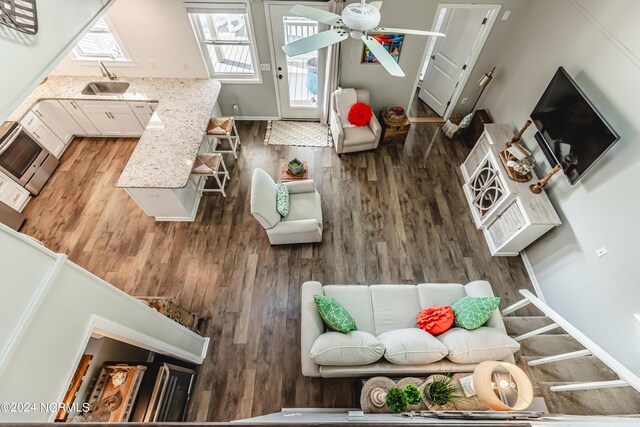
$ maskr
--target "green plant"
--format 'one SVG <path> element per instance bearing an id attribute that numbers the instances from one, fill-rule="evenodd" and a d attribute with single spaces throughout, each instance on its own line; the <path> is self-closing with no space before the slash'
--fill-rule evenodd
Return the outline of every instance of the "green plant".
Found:
<path id="1" fill-rule="evenodd" d="M 462 392 L 461 388 L 457 384 L 453 383 L 453 378 L 447 374 L 434 377 L 433 381 L 426 383 L 423 392 L 427 401 L 437 406 L 456 405 L 462 398 L 461 392 Z"/>
<path id="2" fill-rule="evenodd" d="M 420 392 L 416 386 L 412 385 L 407 385 L 404 390 L 408 400 L 409 405 L 414 405 L 420 403 L 421 397 Z"/>
<path id="3" fill-rule="evenodd" d="M 404 411 L 409 402 L 406 394 L 404 390 L 399 388 L 392 388 L 388 390 L 386 398 L 387 405 L 392 413 L 400 413 Z"/>

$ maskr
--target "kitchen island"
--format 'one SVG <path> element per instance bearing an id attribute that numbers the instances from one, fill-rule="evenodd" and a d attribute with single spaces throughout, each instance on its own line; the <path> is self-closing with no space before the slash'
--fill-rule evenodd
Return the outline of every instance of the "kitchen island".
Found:
<path id="1" fill-rule="evenodd" d="M 195 218 L 201 194 L 198 190 L 201 177 L 191 176 L 191 170 L 205 133 L 210 116 L 219 112 L 216 105 L 221 86 L 216 79 L 121 78 L 117 81 L 130 83 L 129 88 L 121 95 L 82 94 L 83 87 L 92 82 L 109 81 L 105 78 L 86 76 L 52 76 L 27 98 L 9 119 L 19 121 L 40 101 L 50 99 L 106 101 L 157 101 L 155 112 L 142 132 L 136 147 L 117 182 L 117 186 L 124 189 L 148 215 L 153 216 L 158 221 L 191 221 Z"/>

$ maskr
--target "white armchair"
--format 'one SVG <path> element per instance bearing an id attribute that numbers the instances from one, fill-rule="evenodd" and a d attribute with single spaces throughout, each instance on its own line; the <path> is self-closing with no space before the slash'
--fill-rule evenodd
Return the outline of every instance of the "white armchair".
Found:
<path id="1" fill-rule="evenodd" d="M 333 93 L 331 98 L 330 119 L 330 126 L 336 150 L 338 154 L 362 151 L 376 149 L 379 143 L 381 132 L 381 126 L 374 113 L 367 127 L 343 127 L 341 121 L 338 111 L 338 97 L 342 92 L 338 90 Z M 368 90 L 364 89 L 356 89 L 357 102 L 365 103 L 370 105 L 370 94 Z"/>
<path id="2" fill-rule="evenodd" d="M 276 184 L 269 174 L 262 169 L 256 168 L 253 173 L 251 188 L 251 212 L 254 217 L 265 229 L 272 245 L 320 242 L 322 238 L 323 223 L 320 196 L 316 190 L 312 180 L 295 181 L 283 183 L 289 189 L 289 214 L 283 218 L 276 209 Z"/>

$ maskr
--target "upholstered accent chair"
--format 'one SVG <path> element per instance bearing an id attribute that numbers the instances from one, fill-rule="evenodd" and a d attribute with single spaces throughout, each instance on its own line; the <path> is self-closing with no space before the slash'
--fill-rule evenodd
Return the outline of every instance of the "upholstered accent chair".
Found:
<path id="1" fill-rule="evenodd" d="M 276 208 L 276 184 L 270 175 L 262 169 L 257 168 L 253 172 L 251 187 L 251 213 L 265 230 L 272 245 L 320 242 L 322 238 L 323 222 L 320 197 L 312 180 L 304 180 L 287 182 L 283 183 L 289 191 L 289 212 L 286 217 L 282 217 Z"/>
<path id="2" fill-rule="evenodd" d="M 346 112 L 342 112 L 342 116 L 348 113 L 348 108 L 339 108 L 345 104 L 341 102 L 341 97 L 345 96 L 343 90 L 339 89 L 333 93 L 331 98 L 330 119 L 330 126 L 337 154 L 356 152 L 376 149 L 380 140 L 381 130 L 381 126 L 374 113 L 368 125 L 361 127 L 347 127 L 342 125 L 345 123 L 346 117 L 341 117 L 340 110 L 346 110 Z M 356 94 L 357 102 L 370 105 L 370 92 L 365 89 L 356 89 Z"/>

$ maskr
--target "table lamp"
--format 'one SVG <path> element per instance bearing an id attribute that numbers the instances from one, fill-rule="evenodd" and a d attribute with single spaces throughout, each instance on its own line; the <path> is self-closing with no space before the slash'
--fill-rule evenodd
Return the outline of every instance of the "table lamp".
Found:
<path id="1" fill-rule="evenodd" d="M 500 411 L 522 411 L 527 409 L 533 401 L 533 387 L 529 379 L 522 369 L 511 363 L 495 361 L 486 361 L 480 363 L 475 369 L 473 375 L 460 379 L 460 383 L 466 396 L 477 395 L 490 409 Z"/>

